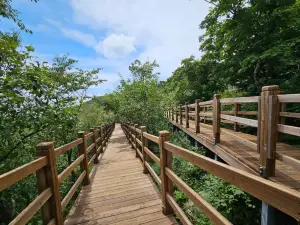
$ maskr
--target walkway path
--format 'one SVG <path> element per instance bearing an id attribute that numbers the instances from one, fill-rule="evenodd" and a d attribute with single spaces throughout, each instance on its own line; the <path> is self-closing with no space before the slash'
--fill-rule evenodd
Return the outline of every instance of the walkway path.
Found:
<path id="1" fill-rule="evenodd" d="M 148 175 L 143 174 L 142 164 L 135 156 L 135 152 L 131 149 L 130 145 L 126 142 L 126 138 L 119 124 L 116 124 L 115 129 L 99 164 L 95 166 L 91 176 L 91 184 L 87 186 L 83 187 L 77 199 L 66 220 L 65 224 L 71 225 L 72 224 L 118 224 L 123 225 L 128 224 L 132 225 L 137 224 L 143 224 L 147 225 L 154 224 L 177 224 L 173 216 L 164 216 L 162 213 L 162 205 L 160 196 L 155 185 Z"/>

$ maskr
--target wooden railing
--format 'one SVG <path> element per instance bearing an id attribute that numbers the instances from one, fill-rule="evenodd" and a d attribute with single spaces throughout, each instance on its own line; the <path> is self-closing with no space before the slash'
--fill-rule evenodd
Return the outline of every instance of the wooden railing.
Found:
<path id="1" fill-rule="evenodd" d="M 35 173 L 37 178 L 37 186 L 39 194 L 14 220 L 10 222 L 10 225 L 25 224 L 41 209 L 43 224 L 62 225 L 63 223 L 63 211 L 82 182 L 85 185 L 89 184 L 89 168 L 91 168 L 94 163 L 97 164 L 100 156 L 114 128 L 114 124 L 110 124 L 96 129 L 91 129 L 89 133 L 81 132 L 78 133 L 78 138 L 72 142 L 54 149 L 54 142 L 42 142 L 36 146 L 37 154 L 37 159 L 13 170 L 0 175 L 0 191 L 2 191 L 26 177 Z M 59 174 L 57 173 L 56 159 L 58 156 L 78 146 L 78 158 L 73 162 Z M 69 176 L 79 164 L 82 172 L 78 178 L 62 201 L 60 195 L 59 186 L 65 178 Z M 91 139 L 91 144 L 87 146 L 88 139 Z M 88 162 L 88 154 L 92 155 L 90 160 Z"/>
<path id="2" fill-rule="evenodd" d="M 173 185 L 175 184 L 210 220 L 214 224 L 232 224 L 201 196 L 185 183 L 181 178 L 176 175 L 172 169 L 172 160 L 173 154 L 179 156 L 194 165 L 238 187 L 242 190 L 267 203 L 293 217 L 298 221 L 300 220 L 300 194 L 299 192 L 252 174 L 214 160 L 186 149 L 182 148 L 170 143 L 170 135 L 168 131 L 159 131 L 159 137 L 150 134 L 146 132 L 146 127 L 143 126 L 138 129 L 137 125 L 122 124 L 122 128 L 128 140 L 136 152 L 136 156 L 141 158 L 145 173 L 149 172 L 157 183 L 161 188 L 161 193 L 163 205 L 163 211 L 165 215 L 175 213 L 183 224 L 192 224 L 176 202 L 173 197 Z M 159 145 L 160 157 L 156 156 L 148 147 L 149 140 Z M 153 159 L 160 167 L 160 177 L 156 174 L 149 164 L 149 157 Z"/>
<path id="3" fill-rule="evenodd" d="M 260 154 L 261 176 L 267 178 L 275 175 L 275 161 L 279 160 L 286 163 L 291 164 L 297 168 L 300 168 L 300 164 L 290 157 L 276 153 L 277 143 L 278 139 L 283 141 L 279 133 L 283 133 L 300 137 L 300 128 L 292 125 L 285 125 L 285 117 L 300 118 L 300 113 L 292 112 L 286 112 L 286 103 L 300 103 L 300 94 L 280 94 L 280 90 L 278 86 L 267 86 L 262 88 L 261 96 L 229 98 L 221 99 L 221 96 L 216 94 L 213 100 L 202 102 L 198 99 L 192 104 L 188 104 L 172 107 L 165 112 L 165 116 L 169 119 L 185 127 L 186 129 L 191 128 L 190 123 L 194 123 L 194 130 L 196 134 L 200 133 L 201 127 L 213 129 L 213 143 L 217 144 L 222 141 L 220 137 L 221 132 L 231 136 L 236 140 L 249 147 L 256 150 Z M 257 138 L 256 143 L 242 138 L 227 128 L 220 128 L 226 124 L 233 124 L 233 131 L 241 131 L 241 126 L 246 127 L 252 127 L 256 129 Z M 244 110 L 251 104 L 252 111 Z M 185 126 L 183 123 L 183 118 L 185 121 Z"/>

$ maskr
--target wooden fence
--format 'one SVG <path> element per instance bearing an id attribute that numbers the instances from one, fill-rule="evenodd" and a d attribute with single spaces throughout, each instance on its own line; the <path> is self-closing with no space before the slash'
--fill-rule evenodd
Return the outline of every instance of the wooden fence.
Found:
<path id="1" fill-rule="evenodd" d="M 284 212 L 293 217 L 298 221 L 300 220 L 300 194 L 299 192 L 260 177 L 219 162 L 189 150 L 182 148 L 170 143 L 170 135 L 168 131 L 160 131 L 157 137 L 146 132 L 146 127 L 142 125 L 139 129 L 137 125 L 122 124 L 122 128 L 129 142 L 136 152 L 136 156 L 142 160 L 144 173 L 150 173 L 156 182 L 161 188 L 161 193 L 163 205 L 163 210 L 164 214 L 172 214 L 174 211 L 183 224 L 192 224 L 176 202 L 173 197 L 173 185 L 175 184 L 210 220 L 214 224 L 232 224 L 214 208 L 202 197 L 186 184 L 181 178 L 176 175 L 172 169 L 172 160 L 173 154 L 179 156 L 194 165 L 238 187 L 242 190 Z M 160 153 L 158 158 L 148 147 L 148 141 L 151 141 L 159 145 Z M 160 167 L 160 177 L 156 174 L 149 164 L 149 157 L 153 159 Z"/>
<path id="2" fill-rule="evenodd" d="M 295 103 L 300 103 L 300 94 L 280 94 L 280 90 L 278 86 L 266 86 L 262 88 L 261 96 L 229 98 L 220 99 L 220 95 L 216 94 L 213 100 L 202 102 L 198 99 L 192 104 L 187 103 L 183 106 L 177 106 L 169 108 L 165 113 L 166 117 L 184 126 L 183 119 L 185 120 L 185 128 L 192 128 L 196 134 L 200 132 L 201 126 L 211 128 L 208 124 L 212 124 L 213 136 L 214 143 L 217 144 L 221 142 L 220 136 L 221 132 L 231 136 L 236 140 L 247 146 L 256 150 L 260 155 L 261 175 L 266 178 L 275 176 L 275 163 L 276 159 L 299 168 L 300 164 L 293 158 L 276 152 L 277 145 L 277 140 L 282 140 L 280 133 L 292 135 L 300 137 L 300 128 L 293 125 L 285 125 L 286 117 L 293 118 L 300 118 L 300 113 L 286 111 L 286 104 Z M 233 133 L 221 128 L 225 124 L 232 124 L 234 131 L 240 131 L 240 126 L 247 127 L 252 127 L 257 129 L 257 140 L 254 142 L 241 138 Z M 252 108 L 256 109 L 251 111 L 246 109 Z M 189 127 L 192 121 L 194 127 Z M 250 103 L 252 106 L 248 107 Z"/>
<path id="3" fill-rule="evenodd" d="M 110 124 L 96 129 L 90 129 L 90 133 L 80 132 L 78 134 L 78 138 L 72 142 L 57 148 L 54 148 L 54 142 L 42 142 L 36 146 L 37 154 L 37 159 L 13 170 L 0 175 L 0 191 L 2 191 L 26 177 L 35 173 L 37 178 L 37 186 L 39 194 L 14 220 L 10 222 L 10 225 L 25 224 L 41 209 L 42 214 L 43 224 L 54 225 L 54 224 L 61 225 L 63 224 L 63 211 L 82 182 L 85 185 L 89 184 L 89 168 L 98 163 L 98 159 L 104 148 L 114 128 L 114 124 Z M 74 148 L 74 147 L 78 147 L 78 158 L 73 162 L 59 174 L 57 173 L 56 158 L 62 154 Z M 65 178 L 69 176 L 78 165 L 80 165 L 81 173 L 78 178 L 62 201 L 60 195 L 59 186 Z M 88 162 L 88 155 L 90 152 L 92 156 Z M 87 147 L 87 143 L 89 139 L 91 144 Z"/>

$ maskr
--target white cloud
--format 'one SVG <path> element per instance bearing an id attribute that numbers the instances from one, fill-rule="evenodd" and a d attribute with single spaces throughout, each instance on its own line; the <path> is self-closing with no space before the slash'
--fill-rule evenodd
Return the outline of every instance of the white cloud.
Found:
<path id="1" fill-rule="evenodd" d="M 48 23 L 56 27 L 61 31 L 64 36 L 74 40 L 86 46 L 93 47 L 95 46 L 97 42 L 95 38 L 92 34 L 85 33 L 75 29 L 65 28 L 62 24 L 61 22 L 51 19 L 47 18 L 43 19 Z"/>
<path id="2" fill-rule="evenodd" d="M 105 57 L 110 58 L 117 58 L 125 56 L 135 51 L 135 48 L 133 42 L 134 42 L 134 38 L 132 37 L 126 36 L 122 34 L 118 35 L 114 33 L 107 36 L 101 43 L 100 41 L 96 47 L 96 52 L 101 52 Z"/>
<path id="3" fill-rule="evenodd" d="M 68 29 L 61 27 L 60 29 L 63 34 L 67 37 L 74 40 L 87 46 L 91 46 L 92 47 L 96 45 L 96 40 L 94 36 L 90 34 L 84 33 L 80 31 L 73 29 Z"/>
<path id="4" fill-rule="evenodd" d="M 104 40 L 109 40 L 104 52 L 104 41 L 96 48 L 108 56 L 120 53 L 125 53 L 129 54 L 135 48 L 133 44 L 141 46 L 142 51 L 139 56 L 140 59 L 156 59 L 161 66 L 160 70 L 163 78 L 170 76 L 172 72 L 180 63 L 182 59 L 191 55 L 200 56 L 198 38 L 202 31 L 199 30 L 199 24 L 207 14 L 210 6 L 205 1 L 199 0 L 136 0 L 70 0 L 70 4 L 74 11 L 74 19 L 77 23 L 86 25 L 95 30 L 99 30 L 108 29 L 110 33 L 116 34 L 124 34 L 124 37 L 131 37 L 135 41 L 119 44 L 115 41 L 111 41 L 109 36 Z"/>

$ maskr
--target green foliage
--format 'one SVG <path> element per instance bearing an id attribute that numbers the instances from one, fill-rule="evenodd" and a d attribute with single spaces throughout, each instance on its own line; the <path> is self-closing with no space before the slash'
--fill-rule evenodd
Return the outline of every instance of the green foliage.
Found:
<path id="1" fill-rule="evenodd" d="M 27 29 L 19 17 L 18 18 L 19 13 L 17 10 L 12 8 L 11 3 L 12 5 L 12 0 L 0 0 L 0 16 L 4 18 L 13 20 L 21 30 L 25 30 L 26 32 L 30 32 L 31 34 L 31 31 Z M 33 2 L 38 2 L 38 0 L 30 0 Z"/>
<path id="2" fill-rule="evenodd" d="M 40 142 L 45 141 L 55 141 L 55 145 L 58 146 L 69 142 L 76 138 L 76 132 L 80 125 L 78 122 L 78 115 L 81 111 L 81 105 L 86 99 L 86 90 L 92 85 L 96 85 L 103 81 L 98 79 L 99 69 L 89 70 L 76 69 L 75 65 L 76 61 L 70 58 L 66 55 L 55 57 L 51 65 L 37 61 L 31 54 L 34 50 L 31 46 L 21 46 L 21 41 L 17 33 L 0 33 L 0 115 L 1 119 L 0 124 L 0 139 L 1 143 L 0 150 L 0 173 L 6 172 L 31 161 L 35 158 L 36 154 L 35 146 Z M 6 190 L 0 193 L 0 222 L 6 224 L 11 220 L 36 197 L 36 183 L 35 176 L 29 176 Z M 76 157 L 72 150 L 58 158 L 57 163 L 58 170 L 61 171 Z M 66 187 L 70 188 L 73 181 L 72 178 L 63 182 L 62 187 Z M 31 222 L 36 225 L 40 219 L 38 214 Z M 62 196 L 66 193 L 66 189 L 62 189 Z M 103 114 L 103 111 L 96 111 Z"/>
<path id="3" fill-rule="evenodd" d="M 112 94 L 106 95 L 105 100 L 110 103 L 106 103 L 114 112 L 118 121 L 123 122 L 129 122 L 141 125 L 146 126 L 148 131 L 152 133 L 161 130 L 167 126 L 167 124 L 163 116 L 163 108 L 161 103 L 163 98 L 163 90 L 159 87 L 158 74 L 154 72 L 155 68 L 159 65 L 155 62 L 148 62 L 143 63 L 137 60 L 128 67 L 132 75 L 132 79 L 127 79 L 129 80 L 122 79 L 117 91 Z"/>
<path id="4" fill-rule="evenodd" d="M 197 60 L 192 56 L 189 58 L 183 59 L 180 67 L 177 68 L 173 73 L 173 74 L 166 82 L 163 86 L 167 94 L 172 96 L 174 101 L 177 103 L 193 102 L 195 99 L 199 98 L 204 101 L 212 99 L 214 94 L 220 92 L 225 89 L 225 84 L 222 79 L 216 76 L 215 77 L 214 66 L 211 62 L 203 60 Z"/>
<path id="5" fill-rule="evenodd" d="M 224 0 L 214 0 L 210 2 L 215 5 L 199 26 L 207 31 L 200 38 L 201 44 L 200 49 L 205 52 L 201 60 L 209 61 L 216 65 L 214 72 L 217 77 L 225 80 L 227 84 L 234 86 L 251 94 L 258 94 L 264 85 L 280 85 L 286 92 L 299 92 L 299 83 L 300 30 L 300 0 L 262 1 L 258 0 L 250 1 Z"/>

